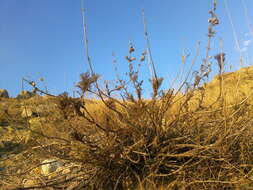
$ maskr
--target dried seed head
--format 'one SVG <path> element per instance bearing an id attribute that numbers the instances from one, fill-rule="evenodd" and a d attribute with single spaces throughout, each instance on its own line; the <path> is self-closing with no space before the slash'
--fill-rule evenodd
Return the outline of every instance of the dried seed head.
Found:
<path id="1" fill-rule="evenodd" d="M 196 75 L 194 83 L 194 86 L 198 86 L 200 82 L 201 78 L 199 75 Z"/>
<path id="2" fill-rule="evenodd" d="M 134 50 L 133 46 L 130 46 L 129 50 L 129 54 L 130 53 L 134 52 Z"/>
<path id="3" fill-rule="evenodd" d="M 130 57 L 126 56 L 125 59 L 126 57 L 127 61 L 131 62 L 137 59 L 134 57 Z"/>
<path id="4" fill-rule="evenodd" d="M 32 82 L 31 80 L 30 85 L 34 87 L 36 86 L 36 83 L 33 81 Z"/>
<path id="5" fill-rule="evenodd" d="M 131 62 L 130 58 L 127 56 L 125 56 L 126 60 L 130 62 Z"/>
<path id="6" fill-rule="evenodd" d="M 214 56 L 214 58 L 219 62 L 224 62 L 225 60 L 225 53 L 220 53 Z"/>
<path id="7" fill-rule="evenodd" d="M 220 53 L 214 56 L 214 57 L 217 61 L 220 69 L 222 69 L 224 67 L 225 57 L 225 53 Z"/>
<path id="8" fill-rule="evenodd" d="M 131 57 L 130 60 L 133 61 L 137 59 L 135 57 Z"/>
<path id="9" fill-rule="evenodd" d="M 143 54 L 140 59 L 140 61 L 144 61 L 145 60 L 145 56 Z"/>
<path id="10" fill-rule="evenodd" d="M 215 17 L 213 17 L 211 18 L 207 21 L 213 25 L 218 25 L 219 24 L 219 20 Z"/>
<path id="11" fill-rule="evenodd" d="M 137 81 L 138 77 L 138 75 L 136 74 L 134 74 L 130 76 L 131 80 L 133 81 Z"/>

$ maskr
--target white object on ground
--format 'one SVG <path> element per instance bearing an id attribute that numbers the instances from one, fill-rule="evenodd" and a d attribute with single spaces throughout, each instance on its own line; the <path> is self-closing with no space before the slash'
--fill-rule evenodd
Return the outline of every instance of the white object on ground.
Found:
<path id="1" fill-rule="evenodd" d="M 41 167 L 41 171 L 42 175 L 49 175 L 51 173 L 56 171 L 57 169 L 58 168 L 62 166 L 64 164 L 60 161 L 58 161 L 54 159 L 47 159 L 42 162 L 43 165 Z"/>

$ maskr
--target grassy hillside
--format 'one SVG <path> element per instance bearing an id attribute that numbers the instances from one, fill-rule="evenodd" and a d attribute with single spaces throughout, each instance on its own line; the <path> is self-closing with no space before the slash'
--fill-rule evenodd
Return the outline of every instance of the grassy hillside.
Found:
<path id="1" fill-rule="evenodd" d="M 37 96 L 27 99 L 1 98 L 0 103 L 0 183 L 2 189 L 28 188 L 47 189 L 58 189 L 66 187 L 74 189 L 189 189 L 249 189 L 252 185 L 253 139 L 252 132 L 252 114 L 251 77 L 253 73 L 252 66 L 232 73 L 225 73 L 220 77 L 216 77 L 209 84 L 183 94 L 176 94 L 171 91 L 167 92 L 159 99 L 121 102 L 115 99 L 94 100 L 66 97 L 68 96 L 48 97 Z M 63 161 L 64 165 L 61 169 L 46 176 L 41 173 L 41 164 L 43 160 L 52 158 Z"/>

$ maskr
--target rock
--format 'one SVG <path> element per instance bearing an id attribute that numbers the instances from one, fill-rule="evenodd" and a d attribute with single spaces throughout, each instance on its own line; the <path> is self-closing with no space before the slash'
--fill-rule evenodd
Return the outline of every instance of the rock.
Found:
<path id="1" fill-rule="evenodd" d="M 29 108 L 23 108 L 21 115 L 22 118 L 26 118 L 34 116 L 36 116 L 36 113 L 34 112 Z"/>
<path id="2" fill-rule="evenodd" d="M 21 91 L 16 98 L 19 99 L 27 99 L 32 97 L 35 96 L 35 93 L 34 93 L 27 91 Z"/>
<path id="3" fill-rule="evenodd" d="M 4 89 L 0 89 L 0 98 L 9 98 L 8 91 Z"/>
<path id="4" fill-rule="evenodd" d="M 42 175 L 45 175 L 46 176 L 54 172 L 59 168 L 63 166 L 63 163 L 60 161 L 58 161 L 54 159 L 47 159 L 42 162 L 43 165 L 41 167 L 41 171 Z"/>

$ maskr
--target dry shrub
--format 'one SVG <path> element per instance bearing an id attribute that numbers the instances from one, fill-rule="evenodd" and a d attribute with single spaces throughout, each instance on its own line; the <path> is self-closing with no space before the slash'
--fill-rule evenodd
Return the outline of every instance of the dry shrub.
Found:
<path id="1" fill-rule="evenodd" d="M 200 91 L 196 88 L 182 95 L 171 90 L 165 92 L 159 97 L 150 100 L 138 99 L 131 101 L 118 100 L 104 94 L 99 101 L 63 96 L 41 101 L 52 106 L 47 111 L 54 114 L 44 114 L 44 120 L 39 116 L 42 127 L 34 129 L 32 125 L 27 127 L 32 130 L 32 136 L 21 152 L 16 154 L 6 162 L 9 167 L 7 171 L 8 175 L 2 176 L 2 180 L 12 183 L 19 181 L 21 186 L 20 176 L 24 178 L 35 178 L 41 175 L 33 169 L 39 168 L 42 160 L 48 158 L 57 158 L 67 163 L 76 163 L 67 175 L 57 175 L 50 179 L 41 176 L 42 180 L 29 187 L 58 189 L 72 186 L 78 189 L 205 189 L 239 189 L 251 187 L 252 159 L 252 121 L 250 115 L 251 106 L 248 98 L 237 104 L 226 104 L 226 97 L 221 97 L 215 102 L 214 106 L 202 105 L 200 100 L 193 95 Z M 208 96 L 203 96 L 208 100 Z M 28 107 L 30 102 L 26 102 Z"/>
<path id="2" fill-rule="evenodd" d="M 208 189 L 240 189 L 250 187 L 252 183 L 252 126 L 250 98 L 245 97 L 243 102 L 227 104 L 226 96 L 218 98 L 215 102 L 207 102 L 210 100 L 205 89 L 203 90 L 205 105 L 198 96 L 199 91 L 197 87 L 184 94 L 169 90 L 150 100 L 140 99 L 133 97 L 132 101 L 120 100 L 113 98 L 102 91 L 96 92 L 101 94 L 100 100 L 79 98 L 64 96 L 54 97 L 50 99 L 40 98 L 22 101 L 28 107 L 33 105 L 37 108 L 41 105 L 49 105 L 42 107 L 46 113 L 29 120 L 37 118 L 39 127 L 35 127 L 34 123 L 26 123 L 24 119 L 16 120 L 30 131 L 31 135 L 25 145 L 18 139 L 12 138 L 12 144 L 5 145 L 10 147 L 12 154 L 8 157 L 1 160 L 1 167 L 8 166 L 0 176 L 3 183 L 2 188 L 15 184 L 21 189 L 24 179 L 34 179 L 38 182 L 22 189 L 36 188 L 47 189 L 57 189 L 72 186 L 77 189 Z M 53 157 L 61 160 L 68 164 L 72 164 L 70 173 L 56 175 L 49 179 L 39 174 L 36 168 L 40 167 L 42 160 Z M 10 123 L 15 121 L 17 114 L 6 109 L 3 113 Z M 14 108 L 20 104 L 11 101 Z M 6 149 L 0 149 L 6 152 L 11 151 Z"/>

